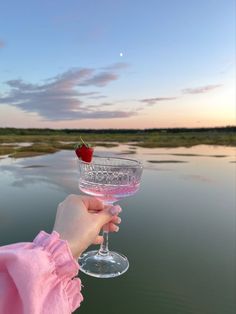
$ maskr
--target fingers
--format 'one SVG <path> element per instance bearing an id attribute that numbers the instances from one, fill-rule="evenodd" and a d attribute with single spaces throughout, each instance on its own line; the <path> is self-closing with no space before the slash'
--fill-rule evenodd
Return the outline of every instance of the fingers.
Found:
<path id="1" fill-rule="evenodd" d="M 121 211 L 122 210 L 120 206 L 118 205 L 114 205 L 116 206 L 109 207 L 107 206 L 101 211 L 97 214 L 97 218 L 99 222 L 101 227 L 110 222 L 113 218 L 113 217 L 118 215 Z"/>
<path id="2" fill-rule="evenodd" d="M 96 212 L 100 211 L 104 209 L 104 204 L 99 200 L 94 197 L 86 196 L 80 196 L 84 204 L 88 210 L 89 211 Z"/>
<path id="3" fill-rule="evenodd" d="M 117 225 L 121 223 L 121 218 L 117 216 L 116 216 L 114 217 L 113 217 L 111 221 L 103 226 L 103 230 L 109 232 L 117 232 L 119 231 L 119 227 Z"/>
<path id="4" fill-rule="evenodd" d="M 118 232 L 119 230 L 119 226 L 116 225 L 121 223 L 121 218 L 117 216 L 112 219 L 113 222 L 111 222 L 107 224 L 106 223 L 106 228 L 103 228 L 107 230 L 105 231 L 112 232 Z M 103 239 L 104 240 L 102 235 L 98 235 L 93 242 L 93 244 L 98 245 L 99 243 L 99 245 L 103 243 Z"/>
<path id="5" fill-rule="evenodd" d="M 109 223 L 109 232 L 118 232 L 119 230 L 119 226 L 117 226 L 117 225 L 113 223 Z"/>
<path id="6" fill-rule="evenodd" d="M 105 231 L 112 232 L 117 232 L 119 231 L 119 227 L 116 225 L 121 223 L 121 218 L 117 216 L 115 216 L 111 221 L 111 222 L 106 224 L 103 228 Z M 103 239 L 104 240 L 102 235 L 98 235 L 93 242 L 93 244 L 99 245 L 103 243 Z"/>
<path id="7" fill-rule="evenodd" d="M 119 225 L 121 222 L 121 218 L 117 216 L 114 216 L 110 222 L 109 224 L 108 222 L 108 231 L 111 232 L 118 232 L 119 230 L 119 226 L 116 225 Z"/>
<path id="8" fill-rule="evenodd" d="M 121 223 L 121 218 L 118 216 L 114 216 L 111 221 L 112 223 L 119 224 Z"/>
<path id="9" fill-rule="evenodd" d="M 122 208 L 118 205 L 114 205 L 116 206 L 112 206 L 109 210 L 109 213 L 113 216 L 115 216 L 122 212 Z"/>
<path id="10" fill-rule="evenodd" d="M 103 240 L 103 236 L 98 235 L 95 239 L 93 243 L 93 244 L 98 245 L 98 244 L 102 244 L 104 239 Z"/>
<path id="11" fill-rule="evenodd" d="M 63 202 L 59 204 L 58 208 L 62 207 L 60 206 L 66 203 L 71 203 L 71 204 L 79 206 L 81 203 L 86 207 L 88 211 L 100 211 L 104 209 L 104 205 L 102 201 L 99 200 L 94 197 L 90 196 L 81 195 L 69 194 Z"/>

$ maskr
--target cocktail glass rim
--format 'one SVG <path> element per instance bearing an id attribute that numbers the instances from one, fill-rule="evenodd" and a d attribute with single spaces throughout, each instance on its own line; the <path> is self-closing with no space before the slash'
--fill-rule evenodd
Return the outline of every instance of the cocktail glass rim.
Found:
<path id="1" fill-rule="evenodd" d="M 79 162 L 80 163 L 89 165 L 92 164 L 100 166 L 109 166 L 119 168 L 143 168 L 143 166 L 142 162 L 134 159 L 128 158 L 118 157 L 112 156 L 108 157 L 100 156 L 94 156 L 91 162 L 87 162 L 80 159 L 78 160 Z M 105 164 L 94 162 L 93 163 L 93 159 L 97 159 L 95 158 L 104 159 L 108 159 L 106 160 L 113 159 L 126 161 L 130 161 L 134 163 L 133 165 L 115 165 L 111 163 L 112 164 Z"/>

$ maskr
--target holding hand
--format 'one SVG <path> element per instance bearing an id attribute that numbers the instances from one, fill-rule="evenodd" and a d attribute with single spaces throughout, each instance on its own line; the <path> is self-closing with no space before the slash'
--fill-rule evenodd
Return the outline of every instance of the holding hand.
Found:
<path id="1" fill-rule="evenodd" d="M 103 241 L 103 237 L 99 235 L 100 232 L 103 226 L 107 224 L 109 232 L 117 232 L 120 228 L 115 224 L 119 224 L 122 221 L 118 215 L 121 211 L 121 207 L 118 205 L 112 206 L 105 205 L 100 201 L 94 197 L 73 195 L 69 195 L 63 202 L 58 205 L 55 222 L 53 230 L 57 231 L 60 235 L 61 239 L 67 240 L 73 256 L 77 259 L 91 244 L 101 244 Z"/>

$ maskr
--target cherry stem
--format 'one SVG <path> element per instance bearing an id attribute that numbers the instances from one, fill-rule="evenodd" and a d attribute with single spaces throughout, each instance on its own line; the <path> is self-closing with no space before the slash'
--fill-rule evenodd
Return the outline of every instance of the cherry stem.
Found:
<path id="1" fill-rule="evenodd" d="M 80 135 L 81 142 L 86 146 L 87 146 L 85 142 L 83 140 L 81 136 Z"/>

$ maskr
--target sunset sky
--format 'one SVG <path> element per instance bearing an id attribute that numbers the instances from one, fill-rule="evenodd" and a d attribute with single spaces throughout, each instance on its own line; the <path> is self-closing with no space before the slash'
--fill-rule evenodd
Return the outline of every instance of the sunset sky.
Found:
<path id="1" fill-rule="evenodd" d="M 236 125 L 235 98 L 235 0 L 72 0 L 2 0 L 0 4 L 0 127 L 101 128 L 199 127 L 232 125 Z"/>

